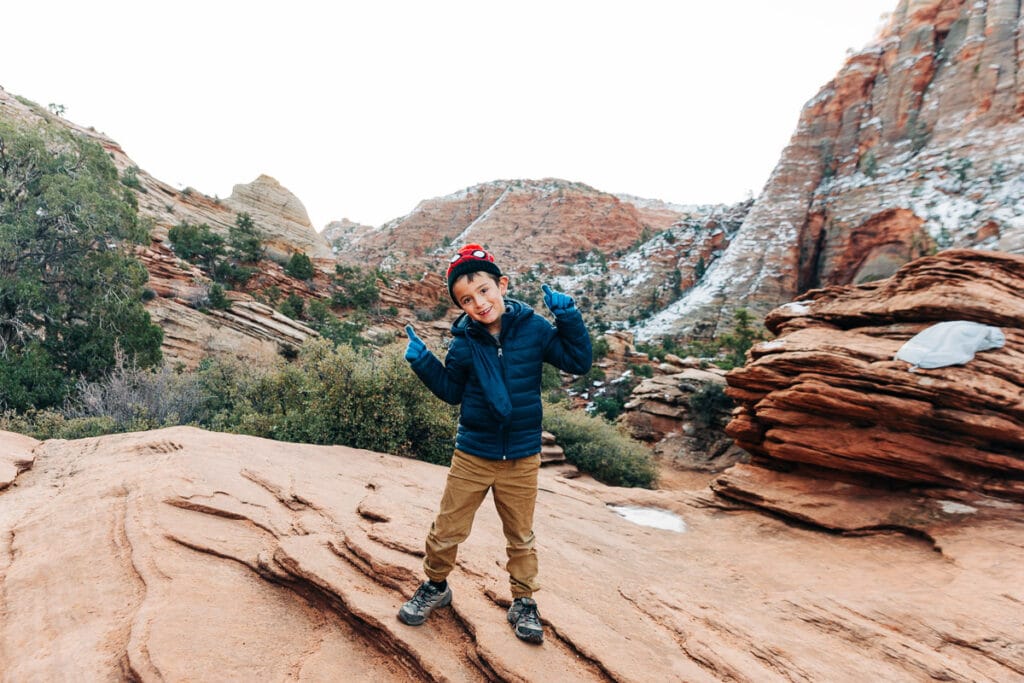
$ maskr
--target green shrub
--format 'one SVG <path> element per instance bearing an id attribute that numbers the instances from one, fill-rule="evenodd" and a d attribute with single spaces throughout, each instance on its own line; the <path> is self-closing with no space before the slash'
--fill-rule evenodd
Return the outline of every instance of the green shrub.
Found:
<path id="1" fill-rule="evenodd" d="M 608 421 L 612 422 L 622 413 L 625 404 L 621 398 L 617 396 L 603 395 L 593 397 L 593 413 L 601 416 Z"/>
<path id="2" fill-rule="evenodd" d="M 439 319 L 445 316 L 453 304 L 449 300 L 442 297 L 435 306 L 433 310 L 434 319 Z"/>
<path id="3" fill-rule="evenodd" d="M 544 391 L 559 390 L 562 386 L 562 382 L 561 375 L 558 369 L 548 363 L 544 363 L 542 367 L 541 390 Z"/>
<path id="4" fill-rule="evenodd" d="M 40 440 L 55 439 L 75 439 L 99 436 L 120 431 L 112 417 L 69 418 L 58 412 L 50 410 L 37 411 L 31 410 L 24 413 L 18 413 L 7 411 L 0 415 L 0 430 L 24 434 Z"/>
<path id="5" fill-rule="evenodd" d="M 220 283 L 225 283 L 233 287 L 237 287 L 246 283 L 258 272 L 257 268 L 244 266 L 240 265 L 236 260 L 226 258 L 217 262 L 214 266 L 211 274 L 214 280 Z"/>
<path id="6" fill-rule="evenodd" d="M 288 275 L 297 279 L 304 280 L 310 280 L 314 275 L 314 269 L 311 259 L 305 253 L 297 252 L 292 254 L 283 271 Z"/>
<path id="7" fill-rule="evenodd" d="M 625 405 L 629 400 L 633 390 L 641 381 L 638 377 L 623 376 L 602 386 L 594 391 L 592 400 L 593 406 L 592 412 L 603 417 L 611 423 L 623 412 Z"/>
<path id="8" fill-rule="evenodd" d="M 348 266 L 339 263 L 335 269 L 336 274 L 334 280 L 335 289 L 332 295 L 332 305 L 350 308 L 369 309 L 379 301 L 380 291 L 377 282 L 379 274 L 375 271 L 364 271 L 357 266 Z M 441 314 L 447 311 L 447 306 Z"/>
<path id="9" fill-rule="evenodd" d="M 179 257 L 204 268 L 216 282 L 236 286 L 248 282 L 257 271 L 255 267 L 242 266 L 243 263 L 254 263 L 262 259 L 262 247 L 252 219 L 246 214 L 237 214 L 235 226 L 230 227 L 227 241 L 205 224 L 194 225 L 184 221 L 168 230 L 168 238 Z"/>
<path id="10" fill-rule="evenodd" d="M 716 340 L 726 351 L 726 358 L 716 364 L 723 369 L 730 369 L 743 366 L 746 361 L 746 352 L 752 347 L 754 343 L 764 338 L 764 329 L 757 329 L 752 325 L 753 317 L 744 307 L 734 310 L 734 319 L 736 323 L 733 329 L 730 333 L 723 335 Z"/>
<path id="11" fill-rule="evenodd" d="M 217 310 L 225 310 L 231 308 L 231 302 L 227 297 L 224 288 L 220 283 L 213 282 L 208 291 L 208 298 L 210 307 Z"/>
<path id="12" fill-rule="evenodd" d="M 15 348 L 9 349 L 0 360 L 0 410 L 7 409 L 25 411 L 33 408 L 58 405 L 72 384 L 55 363 L 55 359 L 47 352 L 40 342 L 33 341 L 19 349 Z"/>
<path id="13" fill-rule="evenodd" d="M 868 150 L 858 161 L 857 166 L 860 171 L 869 177 L 875 177 L 877 173 L 877 160 L 873 150 Z"/>
<path id="14" fill-rule="evenodd" d="M 272 370 L 237 359 L 221 357 L 211 357 L 203 360 L 192 374 L 201 402 L 196 412 L 196 425 L 216 431 L 238 431 L 237 426 L 254 411 L 250 397 L 255 393 L 259 380 Z"/>
<path id="15" fill-rule="evenodd" d="M 308 318 L 308 324 L 316 330 L 325 338 L 330 340 L 335 344 L 346 344 L 355 348 L 361 347 L 371 343 L 361 336 L 365 328 L 361 318 L 355 315 L 351 316 L 346 320 L 339 319 L 331 310 L 327 303 L 319 299 L 314 299 L 309 302 L 307 314 Z"/>
<path id="16" fill-rule="evenodd" d="M 281 313 L 294 320 L 298 320 L 303 317 L 305 304 L 305 298 L 293 293 L 288 296 L 282 304 L 277 308 Z"/>
<path id="17" fill-rule="evenodd" d="M 653 366 L 646 364 L 629 364 L 630 369 L 636 377 L 652 378 L 654 374 Z"/>
<path id="18" fill-rule="evenodd" d="M 257 299 L 265 303 L 275 306 L 281 299 L 283 295 L 279 287 L 272 285 L 263 290 L 257 295 Z"/>
<path id="19" fill-rule="evenodd" d="M 263 257 L 264 251 L 254 222 L 249 213 L 237 213 L 235 223 L 229 230 L 228 243 L 237 259 L 242 262 L 253 263 L 260 261 Z"/>
<path id="20" fill-rule="evenodd" d="M 176 255 L 185 260 L 203 267 L 211 274 L 218 261 L 225 256 L 225 240 L 220 236 L 214 233 L 207 224 L 195 225 L 184 221 L 169 229 L 168 238 L 172 245 Z"/>
<path id="21" fill-rule="evenodd" d="M 664 358 L 667 354 L 682 355 L 688 355 L 686 351 L 680 344 L 679 340 L 671 337 L 664 337 L 659 339 L 659 343 L 636 343 L 636 350 L 640 352 L 645 353 L 652 359 Z"/>
<path id="22" fill-rule="evenodd" d="M 571 411 L 559 405 L 546 404 L 544 418 L 544 429 L 554 434 L 558 443 L 564 450 L 567 459 L 582 471 L 609 485 L 650 488 L 656 483 L 657 473 L 653 458 L 646 446 L 630 438 L 613 425 L 599 418 L 590 416 L 580 411 Z"/>
<path id="23" fill-rule="evenodd" d="M 606 378 L 606 372 L 600 367 L 594 364 L 586 374 L 577 377 L 571 385 L 573 389 L 579 392 L 589 392 L 594 382 L 603 382 Z"/>
<path id="24" fill-rule="evenodd" d="M 348 346 L 333 346 L 327 339 L 308 341 L 295 362 L 281 367 L 256 383 L 249 399 L 254 410 L 239 423 L 239 431 L 287 441 L 323 444 L 338 444 L 413 457 L 436 463 L 449 463 L 454 443 L 456 413 L 451 407 L 436 400 L 409 369 L 402 355 L 403 347 L 397 344 L 382 351 L 379 356 L 362 353 Z"/>
<path id="25" fill-rule="evenodd" d="M 427 322 L 440 319 L 447 315 L 451 303 L 446 297 L 438 301 L 432 309 L 426 309 L 418 308 L 413 312 L 418 321 Z"/>
<path id="26" fill-rule="evenodd" d="M 124 186 L 141 191 L 145 193 L 146 191 L 142 186 L 138 174 L 139 170 L 137 166 L 129 166 L 122 172 L 121 181 Z"/>
<path id="27" fill-rule="evenodd" d="M 726 394 L 722 385 L 715 383 L 708 383 L 700 390 L 691 395 L 689 403 L 692 415 L 697 422 L 703 426 L 717 428 L 721 427 L 722 416 L 733 408 L 733 402 Z"/>

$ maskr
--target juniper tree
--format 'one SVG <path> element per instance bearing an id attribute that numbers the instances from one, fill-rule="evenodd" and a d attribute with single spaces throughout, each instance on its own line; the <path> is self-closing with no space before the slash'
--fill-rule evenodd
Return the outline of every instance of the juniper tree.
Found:
<path id="1" fill-rule="evenodd" d="M 161 329 L 153 324 L 141 301 L 148 272 L 129 252 L 130 244 L 147 239 L 146 228 L 139 222 L 133 193 L 120 184 L 116 168 L 100 145 L 65 130 L 52 127 L 35 128 L 0 120 L 0 408 L 25 409 L 59 404 L 78 378 L 96 379 L 114 365 L 116 347 L 144 368 L 160 362 Z"/>

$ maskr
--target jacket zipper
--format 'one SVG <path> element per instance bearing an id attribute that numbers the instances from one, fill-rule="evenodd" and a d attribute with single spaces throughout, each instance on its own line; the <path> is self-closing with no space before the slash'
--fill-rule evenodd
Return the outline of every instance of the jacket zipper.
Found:
<path id="1" fill-rule="evenodd" d="M 503 348 L 500 340 L 496 339 L 497 353 L 502 372 L 502 377 L 507 389 L 508 388 L 507 375 L 503 358 Z M 509 433 L 508 427 L 504 425 L 502 426 L 503 436 L 503 447 L 502 460 L 507 460 L 508 451 Z"/>

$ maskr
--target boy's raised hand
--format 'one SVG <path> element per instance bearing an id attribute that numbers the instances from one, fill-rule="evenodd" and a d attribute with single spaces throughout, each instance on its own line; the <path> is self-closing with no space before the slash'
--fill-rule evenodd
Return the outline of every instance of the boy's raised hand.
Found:
<path id="1" fill-rule="evenodd" d="M 553 315 L 557 316 L 561 314 L 569 312 L 575 309 L 575 303 L 573 298 L 566 294 L 552 290 L 548 283 L 541 286 L 544 293 L 544 302 Z"/>
<path id="2" fill-rule="evenodd" d="M 405 352 L 405 359 L 410 362 L 416 361 L 428 352 L 426 345 L 423 342 L 416 334 L 412 325 L 407 323 L 405 330 L 409 340 L 407 348 Z"/>

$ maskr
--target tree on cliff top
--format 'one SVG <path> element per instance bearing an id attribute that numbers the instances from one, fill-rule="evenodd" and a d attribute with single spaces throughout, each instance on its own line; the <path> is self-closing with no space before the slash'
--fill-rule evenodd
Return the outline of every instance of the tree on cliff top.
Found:
<path id="1" fill-rule="evenodd" d="M 141 300 L 147 276 L 146 269 L 126 252 L 124 246 L 147 238 L 137 218 L 134 195 L 120 184 L 116 169 L 100 145 L 58 128 L 17 126 L 0 119 L 0 408 L 22 410 L 59 404 L 78 377 L 97 378 L 113 366 L 117 347 L 143 367 L 160 362 L 161 329 L 152 324 Z"/>

